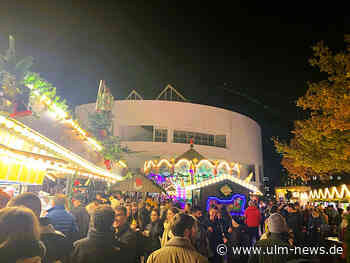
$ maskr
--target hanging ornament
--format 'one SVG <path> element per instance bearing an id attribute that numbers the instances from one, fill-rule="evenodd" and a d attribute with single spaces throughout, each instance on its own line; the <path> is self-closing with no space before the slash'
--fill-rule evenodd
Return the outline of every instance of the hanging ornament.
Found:
<path id="1" fill-rule="evenodd" d="M 74 182 L 74 186 L 79 186 L 80 185 L 80 181 L 79 180 L 75 180 Z"/>
<path id="2" fill-rule="evenodd" d="M 107 169 L 110 170 L 111 170 L 111 161 L 109 160 L 105 160 L 104 163 Z"/>

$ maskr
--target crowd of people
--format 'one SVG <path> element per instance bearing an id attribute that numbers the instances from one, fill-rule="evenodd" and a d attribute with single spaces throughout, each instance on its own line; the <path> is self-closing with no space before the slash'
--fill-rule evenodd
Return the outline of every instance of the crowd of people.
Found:
<path id="1" fill-rule="evenodd" d="M 67 209 L 67 197 L 59 194 L 53 198 L 51 208 L 43 212 L 41 201 L 35 193 L 23 193 L 9 200 L 0 211 L 0 262 L 19 263 L 60 263 L 128 262 L 132 263 L 143 262 L 151 263 L 166 262 L 209 262 L 213 263 L 236 262 L 242 263 L 281 262 L 324 262 L 347 262 L 339 255 L 327 255 L 322 257 L 306 255 L 258 254 L 233 253 L 232 247 L 258 247 L 265 248 L 271 246 L 313 246 L 328 245 L 326 237 L 336 237 L 346 243 L 350 241 L 350 209 L 343 211 L 332 206 L 327 207 L 306 205 L 302 207 L 297 203 L 291 204 L 271 202 L 267 204 L 250 201 L 243 215 L 232 215 L 221 203 L 213 203 L 207 212 L 200 207 L 187 204 L 183 207 L 179 204 L 171 201 L 141 200 L 132 200 L 119 194 L 107 198 L 97 195 L 95 200 L 87 204 L 78 196 L 73 198 L 71 210 Z M 224 253 L 217 248 L 223 245 L 227 248 Z"/>

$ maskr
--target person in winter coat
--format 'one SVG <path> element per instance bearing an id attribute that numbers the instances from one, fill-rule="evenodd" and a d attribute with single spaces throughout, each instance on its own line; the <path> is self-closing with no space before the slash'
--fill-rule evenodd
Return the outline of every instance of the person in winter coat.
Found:
<path id="1" fill-rule="evenodd" d="M 288 216 L 286 219 L 287 224 L 290 230 L 291 229 L 292 231 L 294 236 L 295 244 L 299 244 L 301 240 L 301 234 L 302 218 L 300 214 L 295 208 L 293 204 L 289 204 L 288 207 Z"/>
<path id="2" fill-rule="evenodd" d="M 249 203 L 248 207 L 245 211 L 244 215 L 245 219 L 245 222 L 248 227 L 249 234 L 251 246 L 252 245 L 259 239 L 259 227 L 261 219 L 261 215 L 259 209 L 256 207 L 254 202 L 253 201 L 249 201 Z"/>
<path id="3" fill-rule="evenodd" d="M 64 234 L 60 232 L 55 230 L 51 224 L 48 218 L 43 217 L 39 219 L 40 225 L 40 239 L 44 244 L 46 248 L 46 255 L 42 259 L 42 263 L 51 263 L 59 261 L 60 262 L 68 262 L 69 257 L 68 256 L 73 249 L 73 245 L 71 241 L 66 238 Z"/>
<path id="4" fill-rule="evenodd" d="M 65 262 L 68 260 L 68 256 L 71 252 L 73 247 L 72 241 L 67 238 L 64 234 L 54 229 L 47 217 L 39 218 L 41 213 L 41 201 L 38 196 L 33 193 L 28 192 L 19 195 L 9 201 L 8 206 L 10 207 L 17 206 L 21 206 L 26 207 L 33 211 L 36 216 L 39 220 L 40 226 L 40 239 L 44 244 L 46 248 L 46 252 L 44 257 L 42 259 L 42 263 L 50 263 L 58 261 Z"/>
<path id="5" fill-rule="evenodd" d="M 217 220 L 218 209 L 215 206 L 209 209 L 209 218 L 207 228 L 209 243 L 210 250 L 213 251 L 213 255 L 210 256 L 213 256 L 209 258 L 210 262 L 215 263 L 221 263 L 223 259 L 222 256 L 217 253 L 216 253 L 218 245 L 224 243 L 223 236 L 223 234 Z"/>
<path id="6" fill-rule="evenodd" d="M 63 195 L 56 195 L 53 201 L 53 207 L 49 209 L 47 214 L 46 217 L 49 218 L 51 223 L 55 229 L 63 233 L 68 239 L 73 240 L 74 240 L 74 236 L 78 233 L 78 227 L 76 223 L 75 219 L 72 214 L 66 211 L 65 206 L 67 202 L 66 197 Z"/>
<path id="7" fill-rule="evenodd" d="M 138 227 L 139 227 L 141 231 L 143 231 L 149 222 L 150 218 L 150 214 L 148 210 L 146 209 L 145 204 L 143 201 L 140 201 L 138 204 Z"/>
<path id="8" fill-rule="evenodd" d="M 0 262 L 17 263 L 41 263 L 41 259 L 45 256 L 46 249 L 42 242 L 39 240 L 40 236 L 39 222 L 33 211 L 25 207 L 8 207 L 0 210 Z"/>
<path id="9" fill-rule="evenodd" d="M 100 205 L 94 212 L 91 219 L 91 226 L 89 230 L 88 235 L 86 238 L 79 240 L 74 243 L 74 249 L 71 256 L 71 262 L 78 263 L 89 263 L 110 262 L 132 262 L 130 260 L 131 256 L 127 252 L 125 246 L 115 238 L 115 235 L 113 225 L 115 218 L 115 212 L 109 205 Z"/>
<path id="10" fill-rule="evenodd" d="M 142 233 L 147 237 L 147 241 L 146 258 L 147 258 L 149 254 L 158 249 L 161 247 L 160 240 L 162 236 L 164 229 L 163 230 L 163 225 L 160 221 L 158 212 L 159 211 L 154 209 L 153 211 L 152 209 L 151 215 L 150 217 L 151 221 L 146 227 L 145 231 Z"/>
<path id="11" fill-rule="evenodd" d="M 240 219 L 239 217 L 232 217 L 232 225 L 229 230 L 229 236 L 228 247 L 232 248 L 237 247 L 247 247 L 250 245 L 249 240 L 248 229 Z M 246 263 L 248 259 L 248 255 L 244 255 L 243 253 L 239 255 L 233 254 L 233 249 L 228 250 L 228 263 L 235 262 Z"/>
<path id="12" fill-rule="evenodd" d="M 73 200 L 73 208 L 71 212 L 75 219 L 79 230 L 75 239 L 78 240 L 86 237 L 88 232 L 89 228 L 90 215 L 88 213 L 86 209 L 82 204 L 83 200 L 83 198 L 79 196 L 76 196 Z"/>
<path id="13" fill-rule="evenodd" d="M 17 197 L 12 198 L 8 204 L 9 207 L 16 206 L 23 206 L 28 208 L 33 211 L 36 216 L 39 220 L 40 226 L 40 239 L 44 244 L 46 248 L 46 251 L 45 255 L 42 259 L 42 263 L 49 263 L 58 261 L 65 262 L 68 260 L 68 256 L 73 249 L 73 245 L 72 241 L 67 238 L 64 234 L 58 231 L 50 224 L 50 220 L 46 217 L 39 218 L 41 213 L 41 202 L 38 196 L 33 193 L 26 193 L 15 196 Z"/>
<path id="14" fill-rule="evenodd" d="M 323 221 L 320 214 L 317 210 L 313 210 L 311 214 L 310 218 L 308 221 L 308 228 L 307 228 L 309 232 L 309 241 L 311 244 L 315 244 L 317 245 L 321 240 L 321 226 L 323 223 Z"/>
<path id="15" fill-rule="evenodd" d="M 168 209 L 166 213 L 167 213 L 167 216 L 165 221 L 163 225 L 164 227 L 164 229 L 161 241 L 161 247 L 164 247 L 169 240 L 173 237 L 173 235 L 171 231 L 171 223 L 174 217 L 180 210 L 175 207 L 171 207 L 173 208 Z"/>
<path id="16" fill-rule="evenodd" d="M 171 226 L 171 230 L 174 236 L 164 247 L 152 253 L 148 258 L 147 263 L 160 263 L 169 262 L 186 263 L 191 262 L 202 263 L 206 263 L 209 261 L 204 256 L 198 253 L 192 244 L 193 238 L 194 240 L 196 236 L 197 226 L 195 220 L 193 217 L 184 213 L 179 213 L 174 216 L 172 227 Z"/>
<path id="17" fill-rule="evenodd" d="M 115 217 L 114 226 L 116 231 L 115 234 L 116 239 L 120 242 L 126 246 L 127 252 L 130 256 L 131 257 L 130 262 L 135 262 L 136 259 L 138 255 L 137 250 L 138 252 L 137 245 L 137 236 L 135 232 L 130 228 L 130 226 L 127 221 L 126 208 L 122 206 L 119 206 L 115 208 Z"/>
<path id="18" fill-rule="evenodd" d="M 202 255 L 206 257 L 213 257 L 212 252 L 209 246 L 209 242 L 207 234 L 208 223 L 204 222 L 202 209 L 200 207 L 196 206 L 192 209 L 192 215 L 197 221 L 198 226 L 197 237 L 194 243 L 194 245 L 198 252 Z"/>
<path id="19" fill-rule="evenodd" d="M 289 260 L 293 260 L 295 256 L 290 253 L 280 253 L 270 248 L 277 247 L 284 247 L 289 248 L 290 244 L 288 241 L 289 236 L 288 233 L 289 229 L 283 216 L 277 213 L 269 215 L 271 216 L 268 219 L 268 227 L 269 233 L 267 239 L 262 239 L 256 242 L 255 246 L 261 249 L 262 253 L 252 253 L 249 257 L 248 263 L 285 263 Z"/>

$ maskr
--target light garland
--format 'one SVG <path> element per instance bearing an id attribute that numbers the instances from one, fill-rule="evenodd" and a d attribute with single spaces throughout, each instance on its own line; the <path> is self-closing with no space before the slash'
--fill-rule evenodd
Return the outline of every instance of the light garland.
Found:
<path id="1" fill-rule="evenodd" d="M 258 195 L 262 195 L 262 194 L 258 188 L 254 185 L 247 183 L 242 180 L 235 177 L 231 175 L 225 174 L 218 176 L 215 178 L 210 179 L 196 184 L 190 185 L 185 187 L 186 190 L 193 190 L 201 188 L 226 180 L 228 180 L 240 185 L 252 191 L 256 194 Z"/>
<path id="2" fill-rule="evenodd" d="M 165 164 L 170 169 L 174 167 L 178 167 L 182 165 L 181 164 L 185 163 L 186 166 L 191 167 L 192 165 L 198 170 L 201 166 L 206 165 L 210 167 L 212 169 L 216 168 L 218 170 L 224 167 L 226 168 L 227 172 L 231 173 L 232 171 L 236 171 L 239 175 L 240 171 L 240 165 L 237 163 L 232 162 L 230 165 L 227 161 L 212 161 L 205 159 L 202 160 L 197 163 L 195 161 L 186 159 L 181 159 L 176 162 L 177 163 L 173 165 L 169 160 L 165 159 L 162 159 L 158 162 L 151 160 L 145 162 L 144 165 L 144 172 L 146 172 L 150 169 L 154 168 L 158 168 Z"/>
<path id="3" fill-rule="evenodd" d="M 55 158 L 51 159 L 58 159 L 53 162 L 49 160 L 40 159 L 33 157 L 29 157 L 23 153 L 17 153 L 6 149 L 0 148 L 0 158 L 6 163 L 11 162 L 26 166 L 31 167 L 37 170 L 46 171 L 50 170 L 58 172 L 74 174 L 75 173 L 82 176 L 88 177 L 92 177 L 96 178 L 96 175 L 86 172 L 80 172 L 79 170 L 72 168 L 62 167 L 68 163 L 66 161 Z M 111 179 L 107 181 L 112 181 Z"/>
<path id="4" fill-rule="evenodd" d="M 226 205 L 233 204 L 235 200 L 240 199 L 243 201 L 243 204 L 241 204 L 240 211 L 238 212 L 231 212 L 231 216 L 238 215 L 243 216 L 244 214 L 246 201 L 246 197 L 244 195 L 240 194 L 234 194 L 231 199 L 220 199 L 214 196 L 209 196 L 207 200 L 207 204 L 206 209 L 209 214 L 210 207 L 210 203 L 213 201 L 217 203 Z"/>
<path id="5" fill-rule="evenodd" d="M 7 128 L 12 129 L 26 137 L 32 140 L 36 143 L 40 144 L 48 148 L 52 151 L 59 155 L 63 156 L 68 159 L 72 161 L 91 172 L 100 176 L 107 177 L 113 181 L 123 179 L 119 176 L 111 173 L 87 161 L 76 154 L 59 145 L 47 138 L 43 136 L 26 126 L 16 120 L 10 119 L 0 115 L 0 123 L 6 126 Z"/>
<path id="6" fill-rule="evenodd" d="M 51 107 L 52 111 L 53 109 L 52 115 L 55 119 L 59 120 L 63 120 L 67 123 L 70 123 L 72 126 L 79 134 L 81 136 L 85 139 L 100 152 L 102 150 L 102 146 L 95 140 L 90 137 L 87 136 L 87 132 L 82 129 L 78 123 L 74 121 L 68 113 L 64 111 L 55 104 L 51 99 L 44 95 L 40 95 L 39 91 L 34 91 L 34 94 L 40 98 L 41 102 L 42 102 Z M 27 87 L 31 90 L 34 88 L 33 84 L 28 84 Z"/>
<path id="7" fill-rule="evenodd" d="M 330 188 L 318 189 L 310 190 L 308 194 L 306 192 L 302 193 L 303 197 L 304 199 L 306 195 L 308 198 L 309 199 L 325 199 L 330 198 L 328 199 L 333 199 L 338 198 L 336 199 L 350 198 L 350 191 L 348 187 L 344 184 L 340 186 L 340 192 L 338 192 L 337 187 L 334 186 Z"/>

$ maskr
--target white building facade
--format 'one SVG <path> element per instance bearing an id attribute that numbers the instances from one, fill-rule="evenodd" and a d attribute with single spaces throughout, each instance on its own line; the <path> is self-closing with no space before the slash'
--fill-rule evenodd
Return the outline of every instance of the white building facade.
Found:
<path id="1" fill-rule="evenodd" d="M 120 137 L 123 143 L 134 152 L 124 158 L 130 168 L 142 168 L 146 160 L 175 158 L 189 150 L 189 144 L 192 137 L 195 150 L 208 159 L 213 160 L 224 160 L 241 164 L 241 177 L 243 179 L 253 172 L 253 176 L 250 182 L 259 187 L 263 177 L 263 163 L 261 129 L 257 122 L 248 117 L 238 113 L 215 107 L 184 102 L 161 100 L 127 100 L 115 100 L 113 109 L 114 119 L 114 134 Z M 76 106 L 76 115 L 83 125 L 87 127 L 88 114 L 94 111 L 95 103 Z"/>

